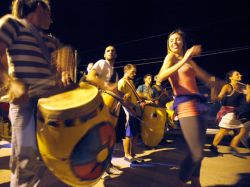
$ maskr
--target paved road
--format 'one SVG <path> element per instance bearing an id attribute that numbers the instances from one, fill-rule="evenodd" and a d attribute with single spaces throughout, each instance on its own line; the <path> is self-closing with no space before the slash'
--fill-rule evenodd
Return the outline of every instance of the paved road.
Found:
<path id="1" fill-rule="evenodd" d="M 142 144 L 138 144 L 138 149 L 137 156 L 141 158 L 145 159 L 145 164 L 139 165 L 132 165 L 123 159 L 122 143 L 117 143 L 114 152 L 112 162 L 115 165 L 119 166 L 124 173 L 118 176 L 112 175 L 104 180 L 101 179 L 94 187 L 103 187 L 101 186 L 110 187 L 178 187 L 179 185 L 178 175 L 179 169 L 178 167 L 187 150 L 185 146 L 184 141 L 181 135 L 169 135 L 167 138 L 168 142 L 164 145 L 160 146 L 155 149 L 151 150 L 146 149 Z M 230 136 L 224 139 L 223 143 L 224 145 L 219 146 L 220 155 L 216 157 L 211 154 L 209 150 L 205 148 L 205 157 L 202 164 L 201 175 L 201 182 L 203 187 L 226 187 L 230 186 L 239 187 L 246 187 L 250 186 L 250 150 L 245 148 L 240 148 L 240 151 L 244 154 L 244 158 L 239 158 L 230 154 L 228 145 L 230 140 Z M 9 148 L 2 148 L 0 151 L 0 187 L 9 186 L 9 178 L 10 172 L 8 169 L 8 164 L 10 151 Z M 207 143 L 212 141 L 212 137 L 208 136 Z M 5 142 L 1 142 L 2 145 Z M 207 147 L 210 144 L 206 144 Z"/>

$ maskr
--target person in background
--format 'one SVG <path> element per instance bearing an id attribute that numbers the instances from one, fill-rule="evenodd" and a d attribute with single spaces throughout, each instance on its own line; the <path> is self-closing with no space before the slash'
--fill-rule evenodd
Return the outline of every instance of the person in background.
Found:
<path id="1" fill-rule="evenodd" d="M 83 71 L 79 72 L 83 75 L 82 76 L 79 81 L 80 82 L 82 82 L 86 80 L 86 76 L 88 75 L 92 68 L 94 64 L 95 63 L 91 62 L 89 63 L 88 64 L 86 70 L 87 71 Z"/>
<path id="2" fill-rule="evenodd" d="M 147 103 L 154 103 L 155 100 L 153 98 L 157 97 L 155 92 L 152 88 L 151 86 L 152 82 L 152 75 L 150 74 L 146 74 L 144 77 L 144 84 L 138 86 L 137 91 L 137 92 L 141 99 L 145 101 Z"/>
<path id="3" fill-rule="evenodd" d="M 53 74 L 52 69 L 52 65 L 50 59 L 52 52 L 61 47 L 60 42 L 55 38 L 44 33 L 43 30 L 48 30 L 52 22 L 49 1 L 47 0 L 14 0 L 12 3 L 12 15 L 5 15 L 0 20 L 0 60 L 5 53 L 8 58 L 8 70 L 1 65 L 0 70 L 1 78 L 8 89 L 8 96 L 10 104 L 9 116 L 12 126 L 12 147 L 10 163 L 11 177 L 10 187 L 42 186 L 48 186 L 47 181 L 51 180 L 51 186 L 65 186 L 61 183 L 54 177 L 48 171 L 40 157 L 39 151 L 37 146 L 36 131 L 36 114 L 38 97 L 33 95 L 29 95 L 30 88 L 37 85 L 41 81 L 49 80 Z M 69 72 L 62 72 L 61 77 L 62 84 L 66 86 L 70 84 Z M 39 42 L 37 38 L 41 38 Z"/>
<path id="4" fill-rule="evenodd" d="M 154 91 L 154 93 L 156 93 L 154 98 L 152 99 L 155 99 L 155 103 L 159 106 L 162 107 L 166 107 L 166 103 L 171 100 L 167 92 L 166 88 L 163 88 L 161 84 L 162 83 L 158 81 L 158 78 L 156 74 L 154 77 L 155 84 L 152 87 L 152 88 Z"/>
<path id="5" fill-rule="evenodd" d="M 117 56 L 116 51 L 114 46 L 111 45 L 106 47 L 104 55 L 104 59 L 98 60 L 93 66 L 87 76 L 86 80 L 89 81 L 97 86 L 102 89 L 107 90 L 113 91 L 117 90 L 118 75 L 116 71 L 114 70 L 114 66 L 115 60 Z"/>
<path id="6" fill-rule="evenodd" d="M 118 73 L 114 70 L 114 64 L 117 56 L 115 47 L 111 45 L 110 45 L 105 48 L 104 57 L 104 59 L 98 60 L 93 66 L 85 79 L 100 88 L 104 90 L 107 90 L 112 91 L 117 94 Z M 120 170 L 112 164 L 110 162 L 110 166 L 106 171 L 106 172 L 102 178 L 104 178 L 110 174 L 119 175 L 123 172 Z"/>
<path id="7" fill-rule="evenodd" d="M 134 149 L 136 145 L 136 141 L 139 133 L 140 131 L 139 121 L 137 120 L 135 116 L 131 115 L 127 108 L 123 107 L 126 117 L 125 132 L 125 138 L 123 141 L 124 150 L 125 156 L 124 154 L 124 159 L 132 163 L 136 163 L 138 162 L 134 157 L 135 154 Z M 134 106 L 139 105 L 137 101 L 138 100 L 135 94 L 136 94 L 136 90 L 134 85 L 133 80 L 136 74 L 136 68 L 135 66 L 131 64 L 127 64 L 124 68 L 124 74 L 123 78 L 119 80 L 118 85 L 118 90 L 124 95 L 123 98 L 125 102 L 128 105 L 132 104 Z"/>
<path id="8" fill-rule="evenodd" d="M 95 63 L 91 62 L 87 65 L 87 74 L 90 72 L 94 64 Z"/>
<path id="9" fill-rule="evenodd" d="M 203 157 L 203 149 L 205 141 L 206 127 L 206 118 L 205 114 L 208 108 L 207 107 L 206 99 L 199 92 L 196 81 L 196 77 L 205 82 L 209 80 L 210 75 L 198 66 L 191 58 L 201 53 L 201 45 L 195 45 L 186 50 L 185 34 L 182 30 L 178 29 L 172 32 L 168 37 L 167 44 L 168 53 L 158 74 L 158 81 L 161 82 L 168 79 L 171 85 L 175 99 L 174 102 L 174 106 L 175 112 L 178 117 L 183 135 L 188 146 L 189 153 L 182 162 L 179 175 L 181 182 L 180 186 L 186 186 L 188 181 L 191 181 L 192 186 L 196 187 L 201 186 L 200 181 L 200 170 Z"/>
<path id="10" fill-rule="evenodd" d="M 215 136 L 212 144 L 209 148 L 213 153 L 218 154 L 218 150 L 217 147 L 224 136 L 228 134 L 230 130 L 236 129 L 240 129 L 239 133 L 233 138 L 230 144 L 230 150 L 233 155 L 237 156 L 241 156 L 237 150 L 237 147 L 240 142 L 240 141 L 245 135 L 247 131 L 245 127 L 242 123 L 241 121 L 237 120 L 237 114 L 236 112 L 238 107 L 242 100 L 245 100 L 242 90 L 240 90 L 238 82 L 242 80 L 242 76 L 239 72 L 235 70 L 232 70 L 227 73 L 226 78 L 227 83 L 223 86 L 217 98 L 217 101 L 221 101 L 221 108 L 217 115 L 217 120 L 219 123 L 219 127 L 220 127 L 219 131 Z"/>
<path id="11" fill-rule="evenodd" d="M 250 148 L 250 140 L 249 136 L 250 126 L 250 86 L 248 83 L 245 87 L 245 91 L 246 97 L 244 97 L 239 106 L 236 110 L 237 116 L 237 117 L 243 124 L 246 129 L 246 131 L 245 135 L 243 135 L 240 141 L 245 147 Z"/>

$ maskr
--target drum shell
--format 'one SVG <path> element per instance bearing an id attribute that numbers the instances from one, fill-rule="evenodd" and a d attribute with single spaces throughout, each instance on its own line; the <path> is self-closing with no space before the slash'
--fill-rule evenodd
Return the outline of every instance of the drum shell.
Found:
<path id="1" fill-rule="evenodd" d="M 0 102 L 0 137 L 8 141 L 12 140 L 11 139 L 11 125 L 8 117 L 9 109 L 9 103 L 5 102 Z"/>
<path id="2" fill-rule="evenodd" d="M 141 123 L 141 136 L 143 141 L 145 145 L 154 147 L 158 145 L 164 136 L 165 131 L 166 117 L 166 109 L 162 107 L 161 107 L 146 105 L 143 112 L 143 116 L 142 117 L 143 123 Z"/>
<path id="3" fill-rule="evenodd" d="M 116 127 L 120 111 L 121 106 L 120 104 L 111 94 L 107 93 L 103 92 L 105 93 L 102 93 L 102 95 L 104 103 L 107 107 L 110 113 L 111 117 L 111 121 L 113 126 Z"/>
<path id="4" fill-rule="evenodd" d="M 73 186 L 91 186 L 99 181 L 101 174 L 94 178 L 87 180 L 83 180 L 75 175 L 72 168 L 72 154 L 77 144 L 89 134 L 97 125 L 105 122 L 112 128 L 112 132 L 115 133 L 114 130 L 110 120 L 111 118 L 109 112 L 107 108 L 104 104 L 102 98 L 97 89 L 94 89 L 94 93 L 90 94 L 96 96 L 89 102 L 85 104 L 88 106 L 82 106 L 71 108 L 67 108 L 63 111 L 51 109 L 50 107 L 43 106 L 47 101 L 44 99 L 39 100 L 38 105 L 39 112 L 38 113 L 37 134 L 39 150 L 44 161 L 47 166 L 53 173 L 56 176 L 61 180 L 66 183 Z M 108 151 L 108 155 L 104 158 L 105 162 L 109 163 L 111 158 L 112 151 L 112 147 L 109 147 Z M 74 125 L 66 125 L 64 121 L 68 119 L 74 119 Z M 114 135 L 110 144 L 113 146 L 115 142 L 115 134 Z M 79 120 L 80 116 L 88 117 L 83 121 Z M 56 120 L 58 123 L 50 124 L 51 120 Z M 88 84 L 86 87 L 80 89 L 88 89 Z M 106 170 L 104 167 L 102 173 Z M 95 157 L 99 157 L 96 154 Z M 94 161 L 97 158 L 93 158 Z"/>
<path id="5" fill-rule="evenodd" d="M 167 121 L 169 126 L 173 129 L 177 129 L 179 128 L 176 123 L 175 121 L 176 115 L 175 117 L 175 113 L 173 109 L 174 100 L 170 101 L 166 103 L 166 107 Z"/>

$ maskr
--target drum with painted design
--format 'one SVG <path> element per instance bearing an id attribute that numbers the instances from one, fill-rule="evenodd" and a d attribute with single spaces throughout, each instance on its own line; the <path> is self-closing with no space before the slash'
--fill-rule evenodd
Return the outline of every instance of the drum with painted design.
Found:
<path id="1" fill-rule="evenodd" d="M 4 95 L 2 98 L 1 96 L 0 103 L 0 138 L 9 141 L 11 140 L 11 124 L 8 117 L 9 109 L 9 105 L 8 100 Z"/>
<path id="2" fill-rule="evenodd" d="M 169 129 L 180 129 L 180 125 L 179 127 L 178 123 L 179 125 L 178 121 L 178 117 L 176 116 L 173 108 L 174 100 L 167 102 L 166 105 L 167 121 L 168 130 Z"/>
<path id="3" fill-rule="evenodd" d="M 98 182 L 103 173 L 107 168 L 111 160 L 112 151 L 115 143 L 115 131 L 111 119 L 110 113 L 96 87 L 86 83 L 83 83 L 79 88 L 49 97 L 38 100 L 38 126 L 37 131 L 38 145 L 42 158 L 47 166 L 54 175 L 67 184 L 74 186 L 91 186 Z"/>
<path id="4" fill-rule="evenodd" d="M 118 101 L 120 101 L 123 99 L 121 98 L 116 94 L 110 91 L 103 91 L 102 94 L 103 99 L 104 103 L 108 108 L 110 112 L 111 118 L 112 123 L 115 128 L 118 120 L 118 119 L 120 111 L 121 105 L 122 104 Z"/>
<path id="5" fill-rule="evenodd" d="M 152 105 L 146 105 L 144 109 L 142 118 L 143 122 L 141 124 L 141 136 L 143 141 L 145 145 L 152 147 L 157 146 L 160 142 L 164 136 L 165 131 L 166 117 L 166 109 L 161 107 L 159 107 Z"/>

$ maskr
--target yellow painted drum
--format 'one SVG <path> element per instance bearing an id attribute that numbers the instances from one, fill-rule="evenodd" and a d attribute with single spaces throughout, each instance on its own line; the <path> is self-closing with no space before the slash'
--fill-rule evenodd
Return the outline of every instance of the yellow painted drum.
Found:
<path id="1" fill-rule="evenodd" d="M 164 136 L 166 120 L 166 112 L 165 108 L 150 105 L 146 105 L 143 112 L 143 116 L 142 117 L 143 123 L 141 123 L 141 133 L 142 141 L 143 141 L 145 145 L 154 147 L 158 145 Z"/>
<path id="2" fill-rule="evenodd" d="M 9 105 L 8 101 L 1 98 L 0 101 L 0 139 L 4 139 L 8 141 L 12 140 L 11 139 L 11 124 L 8 117 L 9 109 Z"/>
<path id="3" fill-rule="evenodd" d="M 175 113 L 173 109 L 174 100 L 173 100 L 171 101 L 170 101 L 166 103 L 166 108 L 167 118 L 168 122 L 167 120 L 169 126 L 173 129 L 177 129 L 178 127 L 175 122 Z"/>
<path id="4" fill-rule="evenodd" d="M 98 182 L 100 177 L 107 168 L 111 160 L 112 151 L 115 143 L 115 130 L 110 120 L 111 118 L 107 107 L 104 105 L 102 97 L 99 93 L 97 88 L 87 83 L 82 83 L 79 88 L 46 98 L 39 99 L 38 104 L 38 129 L 37 131 L 38 145 L 42 158 L 47 166 L 54 175 L 67 184 L 74 186 L 91 186 Z"/>
<path id="5" fill-rule="evenodd" d="M 111 116 L 111 121 L 113 126 L 116 127 L 116 126 L 118 119 L 120 111 L 121 105 L 119 102 L 119 99 L 116 99 L 120 97 L 118 96 L 114 93 L 110 91 L 105 91 L 101 93 L 103 94 L 102 95 L 104 103 L 108 108 L 110 112 Z"/>

